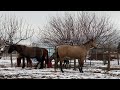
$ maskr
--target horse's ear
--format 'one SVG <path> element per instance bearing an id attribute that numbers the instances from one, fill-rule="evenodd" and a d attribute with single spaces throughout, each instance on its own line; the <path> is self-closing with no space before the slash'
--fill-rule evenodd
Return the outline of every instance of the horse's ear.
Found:
<path id="1" fill-rule="evenodd" d="M 92 38 L 88 41 L 92 41 L 93 43 L 94 39 Z"/>
<path id="2" fill-rule="evenodd" d="M 97 38 L 92 38 L 91 41 L 95 41 L 96 39 Z"/>

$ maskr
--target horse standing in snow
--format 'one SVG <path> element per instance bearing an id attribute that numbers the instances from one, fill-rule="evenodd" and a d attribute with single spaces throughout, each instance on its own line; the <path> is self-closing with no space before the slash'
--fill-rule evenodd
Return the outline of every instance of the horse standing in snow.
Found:
<path id="1" fill-rule="evenodd" d="M 43 64 L 45 59 L 45 64 L 48 64 L 48 50 L 44 48 L 34 47 L 28 47 L 24 45 L 19 45 L 13 44 L 9 46 L 8 53 L 12 53 L 14 50 L 18 52 L 20 55 L 20 56 L 25 57 L 24 59 L 23 57 L 23 64 L 22 68 L 24 68 L 25 67 L 25 58 L 28 58 L 28 59 L 32 58 L 36 58 L 38 62 L 36 66 L 36 69 L 40 63 L 40 69 L 43 68 Z"/>
<path id="2" fill-rule="evenodd" d="M 87 52 L 91 49 L 89 48 L 96 47 L 94 48 L 98 47 L 96 45 L 95 39 L 90 39 L 89 41 L 82 45 L 79 46 L 75 45 L 77 46 L 73 45 L 75 46 L 69 45 L 61 45 L 56 48 L 56 53 L 58 53 L 59 58 L 60 59 L 56 61 L 60 61 L 60 68 L 62 72 L 64 72 L 62 67 L 62 63 L 64 60 L 64 58 L 69 57 L 72 59 L 78 59 L 79 67 L 79 71 L 83 73 L 82 66 L 83 68 L 85 57 L 86 59 Z M 56 63 L 55 66 L 55 70 L 56 72 L 56 68 L 57 62 L 54 63 Z"/>

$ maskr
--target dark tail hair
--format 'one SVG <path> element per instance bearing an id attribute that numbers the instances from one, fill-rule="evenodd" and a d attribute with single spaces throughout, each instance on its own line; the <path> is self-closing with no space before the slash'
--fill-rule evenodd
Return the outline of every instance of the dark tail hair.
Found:
<path id="1" fill-rule="evenodd" d="M 58 68 L 59 57 L 58 53 L 58 49 L 59 48 L 55 47 L 55 57 L 54 61 L 55 59 L 55 64 L 54 68 L 56 71 L 57 66 Z"/>
<path id="2" fill-rule="evenodd" d="M 48 64 L 49 63 L 49 58 L 48 58 L 48 50 L 47 49 L 44 50 L 47 52 L 46 56 L 44 54 L 45 64 Z M 46 58 L 45 58 L 46 57 Z"/>

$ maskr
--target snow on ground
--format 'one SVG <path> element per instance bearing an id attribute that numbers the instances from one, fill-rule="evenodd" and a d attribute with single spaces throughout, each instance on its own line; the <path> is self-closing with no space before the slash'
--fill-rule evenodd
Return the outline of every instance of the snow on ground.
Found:
<path id="1" fill-rule="evenodd" d="M 98 60 L 99 61 L 91 61 L 91 65 L 90 67 L 90 62 L 88 59 L 85 63 L 83 69 L 84 73 L 80 73 L 78 69 L 76 70 L 77 71 L 73 70 L 73 68 L 69 69 L 63 69 L 64 71 L 64 73 L 61 72 L 60 69 L 57 69 L 57 72 L 54 72 L 54 68 L 48 68 L 40 69 L 36 69 L 28 67 L 25 67 L 23 70 L 21 67 L 17 67 L 15 66 L 16 62 L 16 58 L 13 59 L 14 67 L 11 67 L 11 63 L 9 59 L 10 58 L 3 58 L 1 59 L 0 60 L 0 79 L 120 79 L 120 70 L 112 70 L 108 72 L 105 70 L 100 69 L 100 67 L 105 67 L 108 65 L 103 65 L 103 62 Z M 120 66 L 120 65 L 117 65 L 117 61 L 115 60 L 113 61 L 111 61 L 111 67 L 115 67 L 114 66 L 119 68 Z"/>

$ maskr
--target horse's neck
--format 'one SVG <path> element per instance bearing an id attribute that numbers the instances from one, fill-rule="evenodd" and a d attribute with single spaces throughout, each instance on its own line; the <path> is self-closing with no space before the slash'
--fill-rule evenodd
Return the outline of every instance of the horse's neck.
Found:
<path id="1" fill-rule="evenodd" d="M 16 51 L 21 54 L 23 54 L 23 48 L 21 46 L 17 46 L 19 47 L 16 47 Z M 18 50 L 18 48 L 19 48 L 19 49 Z"/>
<path id="2" fill-rule="evenodd" d="M 90 43 L 86 43 L 85 45 L 84 43 L 84 47 L 85 47 L 87 51 L 89 51 L 91 46 Z"/>

